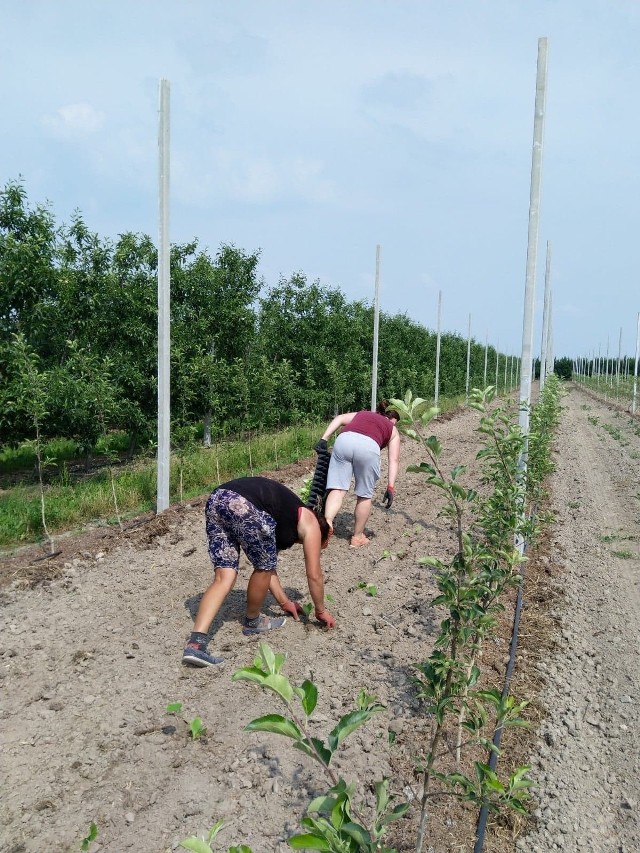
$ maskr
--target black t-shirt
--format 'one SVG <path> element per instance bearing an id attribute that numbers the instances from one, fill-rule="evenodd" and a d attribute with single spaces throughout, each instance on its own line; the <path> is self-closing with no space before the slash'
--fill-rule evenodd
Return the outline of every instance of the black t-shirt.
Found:
<path id="1" fill-rule="evenodd" d="M 264 477 L 243 477 L 221 484 L 218 488 L 228 489 L 242 496 L 259 509 L 269 514 L 276 521 L 276 547 L 278 551 L 288 549 L 299 540 L 297 528 L 300 508 L 304 506 L 302 500 L 292 491 L 280 483 Z"/>

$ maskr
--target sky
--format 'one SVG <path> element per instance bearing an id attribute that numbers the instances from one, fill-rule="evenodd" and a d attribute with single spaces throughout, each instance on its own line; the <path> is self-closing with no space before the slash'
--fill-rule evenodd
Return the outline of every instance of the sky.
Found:
<path id="1" fill-rule="evenodd" d="M 21 180 L 31 206 L 48 204 L 58 224 L 69 224 L 76 210 L 103 240 L 131 231 L 159 237 L 159 86 L 164 78 L 170 86 L 170 242 L 192 241 L 214 256 L 222 243 L 260 254 L 259 273 L 267 288 L 296 273 L 342 291 L 348 299 L 374 302 L 378 245 L 380 309 L 390 315 L 401 313 L 435 331 L 441 294 L 441 330 L 471 337 L 515 356 L 522 352 L 538 45 L 546 37 L 548 54 L 532 352 L 540 353 L 547 245 L 550 249 L 553 351 L 556 357 L 635 354 L 639 295 L 640 177 L 638 146 L 640 126 L 640 0 L 189 0 L 2 0 L 0 184 Z"/>

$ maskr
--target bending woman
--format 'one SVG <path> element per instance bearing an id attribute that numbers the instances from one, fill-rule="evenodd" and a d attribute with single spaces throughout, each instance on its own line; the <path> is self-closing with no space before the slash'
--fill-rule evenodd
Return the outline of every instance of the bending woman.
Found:
<path id="1" fill-rule="evenodd" d="M 203 595 L 195 618 L 193 630 L 182 657 L 183 663 L 194 666 L 208 666 L 222 663 L 223 659 L 209 654 L 207 648 L 209 627 L 237 579 L 241 548 L 255 569 L 248 582 L 243 634 L 257 635 L 283 626 L 286 617 L 269 618 L 261 612 L 267 593 L 271 592 L 282 609 L 297 621 L 302 610 L 300 605 L 289 600 L 280 582 L 277 572 L 277 552 L 302 543 L 308 585 L 318 621 L 331 629 L 336 622 L 324 605 L 324 580 L 320 562 L 320 553 L 327 545 L 331 530 L 324 516 L 318 515 L 306 508 L 296 494 L 280 483 L 263 477 L 244 477 L 224 483 L 211 493 L 207 501 L 205 513 L 209 555 L 214 567 L 214 579 Z"/>
<path id="2" fill-rule="evenodd" d="M 371 512 L 373 491 L 380 475 L 380 452 L 386 447 L 388 451 L 388 483 L 383 498 L 384 505 L 388 508 L 392 505 L 400 455 L 400 436 L 396 427 L 399 417 L 398 412 L 387 410 L 387 401 L 381 401 L 377 412 L 363 411 L 346 413 L 333 418 L 315 448 L 326 449 L 328 439 L 337 429 L 342 428 L 334 444 L 329 467 L 326 487 L 329 491 L 325 505 L 325 518 L 331 526 L 354 477 L 355 482 L 356 506 L 354 516 L 354 529 L 350 547 L 366 545 L 370 540 L 365 534 L 365 527 Z"/>

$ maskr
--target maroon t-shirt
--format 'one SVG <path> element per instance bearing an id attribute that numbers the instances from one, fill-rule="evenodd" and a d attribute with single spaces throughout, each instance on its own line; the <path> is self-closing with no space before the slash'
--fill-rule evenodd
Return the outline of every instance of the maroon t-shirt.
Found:
<path id="1" fill-rule="evenodd" d="M 372 438 L 378 445 L 382 449 L 387 446 L 391 438 L 393 430 L 393 425 L 391 421 L 383 415 L 373 412 L 364 410 L 357 413 L 349 424 L 342 428 L 342 432 L 352 431 Z"/>

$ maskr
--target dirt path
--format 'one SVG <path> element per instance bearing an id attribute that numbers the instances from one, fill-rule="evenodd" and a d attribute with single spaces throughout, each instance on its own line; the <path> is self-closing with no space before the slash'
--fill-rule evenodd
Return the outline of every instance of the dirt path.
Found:
<path id="1" fill-rule="evenodd" d="M 640 427 L 627 416 L 576 390 L 564 399 L 565 410 L 557 442 L 557 471 L 553 478 L 553 505 L 559 520 L 552 534 L 564 555 L 563 572 L 557 581 L 565 596 L 557 613 L 562 629 L 557 657 L 537 664 L 545 687 L 541 697 L 550 714 L 541 731 L 542 739 L 535 761 L 535 777 L 540 785 L 539 828 L 516 844 L 518 850 L 533 853 L 592 851 L 596 853 L 637 853 L 640 849 L 640 561 Z"/>
<path id="2" fill-rule="evenodd" d="M 47 569 L 13 559 L 0 577 L 13 580 L 2 589 L 0 656 L 0 832 L 2 853 L 75 853 L 93 820 L 99 828 L 90 853 L 166 853 L 191 833 L 203 834 L 219 817 L 226 821 L 218 850 L 243 841 L 257 853 L 284 853 L 310 798 L 327 787 L 310 762 L 277 737 L 243 732 L 244 725 L 255 716 L 284 709 L 252 685 L 230 681 L 235 669 L 251 664 L 258 644 L 240 632 L 247 567 L 212 630 L 211 649 L 225 657 L 225 665 L 204 671 L 183 668 L 179 657 L 200 594 L 212 575 L 205 545 L 202 501 L 115 537 L 82 539 Z M 551 716 L 544 724 L 541 752 L 534 769 L 540 784 L 540 830 L 517 842 L 520 850 L 638 851 L 638 837 L 638 615 L 638 540 L 638 529 L 638 437 L 630 430 L 627 445 L 602 428 L 605 422 L 621 428 L 629 420 L 574 392 L 568 397 L 559 440 L 553 500 L 560 521 L 553 535 L 562 543 L 566 573 L 556 580 L 564 586 L 562 656 L 538 663 Z M 440 618 L 428 604 L 435 592 L 431 570 L 417 562 L 425 554 L 444 555 L 452 541 L 434 496 L 416 475 L 401 473 L 391 512 L 376 502 L 369 526 L 375 537 L 367 549 L 348 549 L 353 501 L 346 502 L 323 565 L 338 624 L 332 633 L 292 621 L 268 639 L 275 650 L 289 654 L 285 670 L 295 684 L 312 677 L 320 691 L 315 725 L 322 738 L 353 705 L 361 687 L 376 694 L 388 709 L 352 736 L 335 765 L 340 774 L 363 783 L 390 776 L 400 798 L 410 797 L 416 740 L 425 726 L 410 684 L 411 664 L 428 658 Z M 477 414 L 468 410 L 434 426 L 444 446 L 444 465 L 469 464 L 469 481 L 474 483 Z M 437 814 L 430 839 L 432 853 L 471 850 L 468 831 L 472 815 L 453 812 Z M 280 573 L 284 587 L 308 601 L 301 555 L 296 547 L 282 555 Z M 274 475 L 298 491 L 306 471 L 303 467 Z M 422 458 L 416 446 L 403 439 L 402 468 Z M 193 741 L 187 723 L 198 715 L 207 727 L 207 736 Z M 500 843 L 489 836 L 485 850 L 505 852 L 503 832 Z M 166 714 L 167 702 L 183 702 L 180 716 Z M 634 558 L 612 556 L 615 550 L 633 552 Z M 377 586 L 377 596 L 367 595 L 365 584 Z M 34 584 L 38 571 L 51 579 Z"/>

